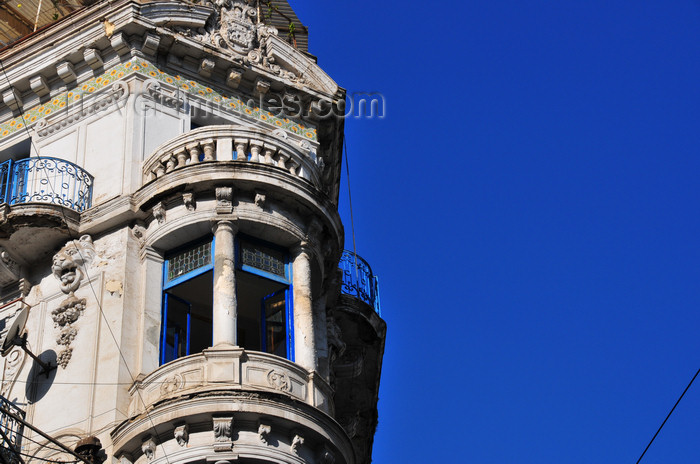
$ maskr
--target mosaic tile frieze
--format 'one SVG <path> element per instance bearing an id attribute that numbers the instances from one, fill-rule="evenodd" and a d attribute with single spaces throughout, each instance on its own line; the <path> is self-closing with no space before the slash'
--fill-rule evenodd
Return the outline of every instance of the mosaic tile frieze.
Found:
<path id="1" fill-rule="evenodd" d="M 69 91 L 62 92 L 43 104 L 27 109 L 21 115 L 0 123 L 0 141 L 5 138 L 54 114 L 72 107 L 92 94 L 112 85 L 114 82 L 134 74 L 138 74 L 170 85 L 190 95 L 202 98 L 219 107 L 223 112 L 236 113 L 247 119 L 256 119 L 272 126 L 301 136 L 309 140 L 317 141 L 317 130 L 290 118 L 279 117 L 272 112 L 245 101 L 235 94 L 223 93 L 177 74 L 171 74 L 164 71 L 152 63 L 139 58 L 135 58 L 127 62 L 115 66 L 100 76 L 94 77 L 74 88 Z"/>

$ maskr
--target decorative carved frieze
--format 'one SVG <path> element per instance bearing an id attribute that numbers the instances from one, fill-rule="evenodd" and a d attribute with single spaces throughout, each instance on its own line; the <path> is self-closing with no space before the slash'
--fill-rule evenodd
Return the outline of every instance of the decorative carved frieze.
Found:
<path id="1" fill-rule="evenodd" d="M 215 451 L 219 452 L 224 451 L 230 451 L 233 446 L 232 435 L 233 417 L 230 416 L 226 417 L 214 417 L 213 422 L 214 442 L 213 446 Z"/>
<path id="2" fill-rule="evenodd" d="M 79 103 L 67 107 L 67 112 L 58 120 L 55 123 L 49 124 L 46 119 L 41 119 L 36 126 L 37 136 L 42 137 L 49 135 L 58 130 L 63 129 L 91 115 L 108 109 L 128 95 L 128 85 L 124 82 L 118 81 L 113 84 L 108 92 L 99 94 L 93 98 L 81 99 Z"/>

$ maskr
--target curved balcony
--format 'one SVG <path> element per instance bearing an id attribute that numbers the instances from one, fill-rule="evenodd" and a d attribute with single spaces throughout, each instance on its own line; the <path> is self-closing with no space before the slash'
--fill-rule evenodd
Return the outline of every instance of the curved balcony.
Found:
<path id="1" fill-rule="evenodd" d="M 81 168 L 70 162 L 60 159 L 49 157 L 25 158 L 17 161 L 9 160 L 0 164 L 0 203 L 5 203 L 11 206 L 28 203 L 41 203 L 62 206 L 80 212 L 88 209 L 91 205 L 93 177 Z"/>
<path id="2" fill-rule="evenodd" d="M 323 165 L 322 159 L 317 157 L 308 142 L 303 141 L 298 144 L 284 138 L 286 134 L 276 135 L 276 130 L 269 133 L 242 127 L 225 125 L 226 126 L 207 126 L 185 133 L 161 145 L 146 161 L 143 168 L 143 178 L 144 184 L 159 178 L 175 170 L 200 163 L 222 161 L 236 161 L 246 163 L 273 166 L 281 169 L 293 176 L 301 178 L 320 188 Z"/>
<path id="3" fill-rule="evenodd" d="M 135 416 L 170 399 L 185 395 L 194 395 L 213 390 L 232 390 L 266 392 L 283 395 L 295 400 L 303 402 L 330 415 L 332 393 L 330 387 L 322 378 L 283 358 L 263 352 L 247 351 L 240 348 L 220 348 L 216 347 L 205 350 L 201 353 L 179 358 L 162 366 L 142 380 L 135 383 L 131 390 L 132 400 L 129 410 L 130 416 Z"/>
<path id="4" fill-rule="evenodd" d="M 372 307 L 377 314 L 381 316 L 380 305 L 380 300 L 378 290 L 378 278 L 373 274 L 370 266 L 365 260 L 356 254 L 348 250 L 344 250 L 339 263 L 339 267 L 342 272 L 342 280 L 341 293 L 355 297 L 363 301 Z"/>

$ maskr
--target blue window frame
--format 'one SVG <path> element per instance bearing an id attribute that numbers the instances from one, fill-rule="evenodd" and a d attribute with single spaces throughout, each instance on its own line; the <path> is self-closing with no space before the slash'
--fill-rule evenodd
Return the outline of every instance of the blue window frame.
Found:
<path id="1" fill-rule="evenodd" d="M 162 324 L 160 354 L 160 363 L 164 364 L 180 357 L 199 352 L 212 344 L 212 310 L 214 239 L 209 239 L 185 246 L 169 254 L 164 263 L 163 270 Z"/>
<path id="2" fill-rule="evenodd" d="M 294 361 L 293 300 L 291 268 L 286 251 L 268 243 L 246 237 L 237 237 L 235 254 L 236 262 L 238 333 L 238 345 L 246 349 L 271 353 Z M 186 245 L 167 254 L 163 267 L 162 304 L 162 321 L 160 351 L 160 365 L 178 358 L 199 352 L 212 345 L 213 276 L 215 243 L 212 237 Z"/>

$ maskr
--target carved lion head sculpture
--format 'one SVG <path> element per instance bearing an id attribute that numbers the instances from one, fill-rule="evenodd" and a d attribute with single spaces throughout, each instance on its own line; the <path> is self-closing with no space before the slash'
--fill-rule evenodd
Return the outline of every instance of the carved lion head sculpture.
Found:
<path id="1" fill-rule="evenodd" d="M 85 266 L 91 263 L 95 255 L 95 249 L 90 235 L 83 235 L 77 240 L 71 240 L 53 256 L 52 273 L 59 280 L 61 290 L 67 294 L 71 293 L 78 289 L 80 282 L 85 274 Z"/>

